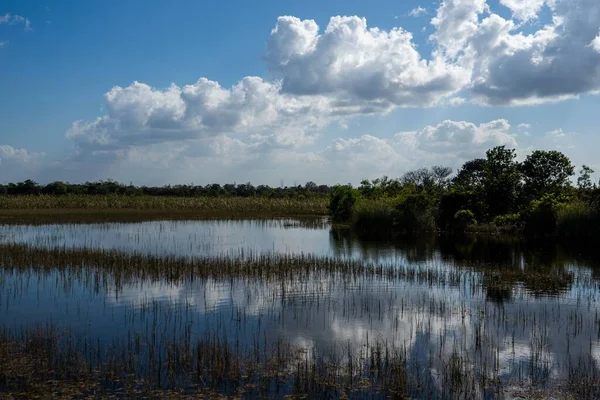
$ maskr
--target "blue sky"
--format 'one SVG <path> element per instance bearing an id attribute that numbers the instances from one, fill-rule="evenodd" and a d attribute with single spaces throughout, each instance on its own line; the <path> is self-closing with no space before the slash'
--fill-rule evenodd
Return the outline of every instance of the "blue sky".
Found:
<path id="1" fill-rule="evenodd" d="M 597 115 L 600 86 L 600 4 L 594 0 L 445 0 L 438 2 L 407 1 L 203 2 L 126 1 L 86 2 L 8 0 L 0 5 L 0 146 L 0 182 L 31 178 L 44 182 L 57 179 L 73 181 L 111 179 L 142 184 L 229 181 L 277 184 L 312 180 L 325 183 L 354 182 L 383 175 L 398 176 L 408 169 L 442 163 L 456 168 L 467 159 L 483 155 L 486 148 L 500 144 L 516 148 L 521 157 L 533 148 L 560 149 L 579 166 L 585 163 L 600 171 L 595 150 L 599 146 Z"/>

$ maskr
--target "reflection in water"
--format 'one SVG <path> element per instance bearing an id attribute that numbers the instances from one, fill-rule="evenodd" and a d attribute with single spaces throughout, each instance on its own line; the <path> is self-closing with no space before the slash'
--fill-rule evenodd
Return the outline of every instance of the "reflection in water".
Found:
<path id="1" fill-rule="evenodd" d="M 0 324 L 14 332 L 40 321 L 51 320 L 71 328 L 90 341 L 98 340 L 108 345 L 133 332 L 147 338 L 158 325 L 158 337 L 218 335 L 243 348 L 252 349 L 258 339 L 274 343 L 281 339 L 324 357 L 339 345 L 359 349 L 378 340 L 405 353 L 409 367 L 430 391 L 416 397 L 439 397 L 444 375 L 458 353 L 465 364 L 461 367 L 477 376 L 488 373 L 505 383 L 524 382 L 542 386 L 569 381 L 577 364 L 594 371 L 600 367 L 600 315 L 597 310 L 598 287 L 593 256 L 583 257 L 556 244 L 510 241 L 492 237 L 365 238 L 348 231 L 319 227 L 303 227 L 290 222 L 237 222 L 199 221 L 69 226 L 3 227 L 2 240 L 45 247 L 101 247 L 159 255 L 172 254 L 187 256 L 228 254 L 234 257 L 248 252 L 311 253 L 366 260 L 410 269 L 403 275 L 372 275 L 348 276 L 341 271 L 311 269 L 299 279 L 291 275 L 266 279 L 250 276 L 195 278 L 191 275 L 174 282 L 139 279 L 120 284 L 55 270 L 3 270 L 0 281 Z M 432 279 L 436 272 L 459 271 L 460 280 Z"/>

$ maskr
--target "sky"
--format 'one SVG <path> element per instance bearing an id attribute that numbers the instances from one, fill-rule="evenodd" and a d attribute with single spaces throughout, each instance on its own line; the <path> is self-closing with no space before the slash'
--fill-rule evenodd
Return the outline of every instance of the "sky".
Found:
<path id="1" fill-rule="evenodd" d="M 0 183 L 30 179 L 43 183 L 57 180 L 79 182 L 110 179 L 140 185 L 238 183 L 289 185 L 313 181 L 320 184 L 353 183 L 382 176 L 397 177 L 411 169 L 441 164 L 457 169 L 467 160 L 485 156 L 485 150 L 500 144 L 515 149 L 520 160 L 534 149 L 557 150 L 566 154 L 579 169 L 585 163 L 600 173 L 600 120 L 600 0 L 516 0 L 366 1 L 352 0 L 314 1 L 108 1 L 101 2 L 4 0 L 0 5 Z"/>

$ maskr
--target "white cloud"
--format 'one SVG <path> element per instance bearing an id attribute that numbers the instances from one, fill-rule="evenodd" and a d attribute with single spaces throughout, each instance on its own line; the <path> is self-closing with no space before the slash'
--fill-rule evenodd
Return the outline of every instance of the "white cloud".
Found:
<path id="1" fill-rule="evenodd" d="M 433 158 L 441 155 L 450 159 L 468 159 L 482 154 L 488 149 L 500 145 L 504 145 L 510 148 L 517 148 L 517 143 L 515 138 L 510 132 L 511 127 L 507 120 L 496 120 L 476 125 L 470 122 L 447 120 L 433 126 L 428 126 L 418 131 L 402 132 L 396 135 L 397 139 L 408 149 L 421 152 L 424 157 Z"/>
<path id="2" fill-rule="evenodd" d="M 4 182 L 22 180 L 34 177 L 43 163 L 45 157 L 45 153 L 36 153 L 29 152 L 25 149 L 18 149 L 8 145 L 0 145 L 0 182 Z"/>
<path id="3" fill-rule="evenodd" d="M 507 7 L 512 11 L 513 17 L 519 20 L 524 21 L 534 20 L 538 18 L 538 14 L 544 5 L 546 1 L 544 0 L 500 0 L 500 4 L 501 4 Z"/>
<path id="4" fill-rule="evenodd" d="M 6 13 L 4 15 L 0 15 L 0 25 L 4 24 L 11 25 L 23 24 L 25 31 L 31 31 L 31 24 L 29 19 L 25 17 L 18 15 Z"/>
<path id="5" fill-rule="evenodd" d="M 473 14 L 483 14 L 481 4 L 471 7 L 470 31 L 459 31 L 460 48 L 464 55 L 459 61 L 462 65 L 471 67 L 473 72 L 471 87 L 472 94 L 483 103 L 493 105 L 511 104 L 515 105 L 532 104 L 569 99 L 584 93 L 595 92 L 600 89 L 600 55 L 590 44 L 598 33 L 600 17 L 600 2 L 593 0 L 558 1 L 553 7 L 553 20 L 533 33 L 525 34 L 512 22 L 492 13 L 477 23 Z M 452 4 L 459 0 L 451 0 Z"/>
<path id="6" fill-rule="evenodd" d="M 465 103 L 502 104 L 528 104 L 568 99 L 583 93 L 600 90 L 600 54 L 596 49 L 600 3 L 593 0 L 574 0 L 580 7 L 567 7 L 560 3 L 549 3 L 555 15 L 553 22 L 525 35 L 516 24 L 493 13 L 485 0 L 443 0 L 431 22 L 436 31 L 430 36 L 435 48 L 429 58 L 420 54 L 413 42 L 412 34 L 400 28 L 386 30 L 367 26 L 367 20 L 355 16 L 331 18 L 326 28 L 321 32 L 315 21 L 288 16 L 279 17 L 268 41 L 266 61 L 277 79 L 268 80 L 258 77 L 245 77 L 228 89 L 206 78 L 181 87 L 174 84 L 164 90 L 137 81 L 126 87 L 116 86 L 104 95 L 106 114 L 91 122 L 76 121 L 65 135 L 83 148 L 123 149 L 133 146 L 192 140 L 223 135 L 254 145 L 257 152 L 270 148 L 296 148 L 313 143 L 321 130 L 333 121 L 345 122 L 356 115 L 377 113 L 384 114 L 396 107 L 426 107 L 445 104 L 455 106 Z M 513 0 L 504 0 L 504 4 L 512 9 L 516 18 L 532 18 L 528 13 L 538 13 L 545 2 L 540 0 L 518 3 Z"/>
<path id="7" fill-rule="evenodd" d="M 428 12 L 426 8 L 419 6 L 417 6 L 417 7 L 411 10 L 408 15 L 412 17 L 417 17 L 428 14 Z"/>
<path id="8" fill-rule="evenodd" d="M 223 88 L 216 82 L 203 78 L 193 84 L 180 87 L 173 85 L 163 91 L 138 82 L 124 88 L 117 86 L 105 94 L 105 103 L 108 113 L 92 122 L 76 121 L 66 133 L 66 137 L 75 140 L 81 147 L 108 147 L 121 148 L 135 145 L 187 140 L 229 134 L 239 134 L 264 133 L 273 139 L 272 143 L 287 145 L 306 140 L 305 130 L 317 129 L 324 124 L 331 113 L 329 102 L 322 98 L 303 99 L 279 93 L 279 82 L 269 82 L 257 77 L 246 77 L 230 89 Z"/>
<path id="9" fill-rule="evenodd" d="M 389 140 L 375 137 L 371 135 L 363 135 L 358 138 L 340 138 L 335 140 L 333 146 L 326 148 L 324 154 L 329 161 L 338 164 L 343 164 L 343 167 L 363 171 L 380 171 L 391 170 L 399 163 L 404 161 L 394 148 L 393 143 Z"/>
<path id="10" fill-rule="evenodd" d="M 590 44 L 590 45 L 596 52 L 600 53 L 600 33 L 599 33 Z"/>
<path id="11" fill-rule="evenodd" d="M 296 95 L 323 95 L 333 99 L 333 104 L 351 109 L 356 113 L 385 111 L 395 106 L 433 106 L 444 97 L 456 92 L 468 82 L 468 72 L 457 66 L 446 63 L 441 57 L 434 56 L 429 60 L 422 58 L 414 45 L 412 34 L 400 28 L 395 28 L 389 31 L 368 27 L 366 19 L 355 16 L 343 17 L 332 17 L 323 33 L 319 34 L 318 27 L 314 21 L 303 21 L 297 18 L 287 16 L 279 18 L 269 40 L 267 58 L 271 70 L 282 79 L 282 92 Z"/>
<path id="12" fill-rule="evenodd" d="M 30 153 L 25 149 L 16 149 L 11 146 L 7 145 L 0 145 L 0 163 L 17 163 L 22 165 L 33 164 L 38 162 L 46 155 L 43 153 Z"/>
<path id="13" fill-rule="evenodd" d="M 436 30 L 431 36 L 431 39 L 436 42 L 442 52 L 450 59 L 454 59 L 462 53 L 466 47 L 470 39 L 475 35 L 479 28 L 479 15 L 486 11 L 487 5 L 485 0 L 443 0 L 440 6 L 435 17 L 430 21 Z"/>
<path id="14" fill-rule="evenodd" d="M 519 130 L 520 129 L 528 129 L 532 126 L 531 125 L 526 123 L 522 123 L 517 126 Z"/>
<path id="15" fill-rule="evenodd" d="M 459 106 L 464 104 L 468 101 L 464 98 L 462 97 L 453 97 L 448 100 L 448 104 L 451 106 Z"/>

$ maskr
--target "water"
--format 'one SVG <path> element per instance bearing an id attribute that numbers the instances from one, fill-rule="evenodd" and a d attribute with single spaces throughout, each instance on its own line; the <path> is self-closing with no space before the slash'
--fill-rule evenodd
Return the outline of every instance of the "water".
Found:
<path id="1" fill-rule="evenodd" d="M 486 373 L 504 383 L 502 394 L 523 383 L 542 388 L 554 388 L 572 381 L 576 365 L 584 365 L 589 372 L 600 368 L 600 320 L 596 257 L 572 246 L 507 241 L 494 238 L 464 238 L 438 237 L 381 239 L 363 238 L 350 232 L 334 230 L 324 221 L 232 221 L 154 222 L 123 224 L 0 226 L 0 243 L 28 244 L 37 248 L 100 249 L 162 257 L 243 257 L 260 254 L 281 255 L 304 254 L 353 260 L 408 271 L 402 275 L 366 274 L 350 276 L 342 271 L 321 271 L 314 269 L 300 275 L 272 275 L 268 280 L 254 276 L 186 278 L 173 282 L 154 279 L 129 279 L 121 283 L 97 270 L 71 272 L 67 269 L 5 269 L 0 272 L 0 325 L 8 332 L 19 332 L 41 322 L 51 322 L 90 343 L 108 346 L 136 335 L 147 339 L 157 332 L 153 344 L 189 337 L 193 340 L 215 335 L 246 351 L 281 340 L 318 357 L 331 357 L 332 349 L 361 349 L 377 341 L 405 353 L 408 365 L 427 392 L 412 392 L 414 397 L 441 397 L 443 377 L 456 354 L 464 361 L 461 371 L 479 382 Z M 484 388 L 476 396 L 495 397 Z"/>

